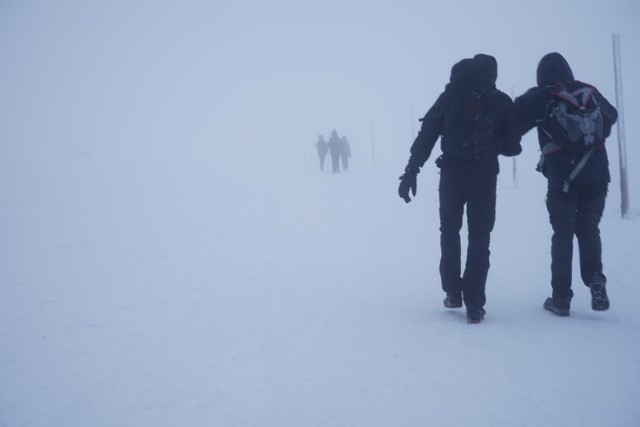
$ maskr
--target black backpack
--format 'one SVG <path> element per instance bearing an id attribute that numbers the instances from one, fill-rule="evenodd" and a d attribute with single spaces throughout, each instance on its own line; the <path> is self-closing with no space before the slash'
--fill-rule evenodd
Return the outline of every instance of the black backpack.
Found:
<path id="1" fill-rule="evenodd" d="M 561 85 L 549 88 L 552 99 L 547 104 L 545 114 L 540 127 L 551 139 L 554 144 L 577 154 L 583 154 L 604 141 L 604 128 L 603 117 L 594 95 L 596 88 L 586 85 L 570 92 Z"/>
<path id="2" fill-rule="evenodd" d="M 500 152 L 499 139 L 494 137 L 493 132 L 495 125 L 495 116 L 491 101 L 491 96 L 499 91 L 494 88 L 490 88 L 477 90 L 457 88 L 449 93 L 445 99 L 444 114 L 443 151 L 459 160 L 476 160 L 496 156 Z"/>

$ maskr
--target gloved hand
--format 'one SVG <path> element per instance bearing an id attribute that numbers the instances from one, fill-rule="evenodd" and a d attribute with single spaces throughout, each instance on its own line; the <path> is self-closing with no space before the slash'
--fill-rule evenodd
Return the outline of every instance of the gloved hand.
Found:
<path id="1" fill-rule="evenodd" d="M 520 143 L 516 142 L 517 143 L 512 143 L 509 145 L 507 145 L 500 147 L 500 151 L 499 154 L 500 154 L 507 157 L 511 157 L 519 155 L 522 151 L 522 147 Z"/>
<path id="2" fill-rule="evenodd" d="M 408 203 L 412 200 L 409 196 L 410 189 L 414 197 L 416 196 L 417 186 L 417 176 L 419 169 L 407 166 L 405 169 L 405 173 L 399 178 L 401 182 L 398 189 L 398 193 L 401 198 L 403 198 L 406 203 Z"/>
<path id="3" fill-rule="evenodd" d="M 536 171 L 542 173 L 544 177 L 548 177 L 548 169 L 546 160 L 544 156 L 545 155 L 541 155 L 539 161 L 536 166 Z"/>

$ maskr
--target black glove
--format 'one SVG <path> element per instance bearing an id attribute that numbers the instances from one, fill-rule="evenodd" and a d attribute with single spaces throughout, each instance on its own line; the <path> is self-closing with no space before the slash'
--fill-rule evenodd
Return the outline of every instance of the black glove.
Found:
<path id="1" fill-rule="evenodd" d="M 420 169 L 407 166 L 403 175 L 399 178 L 401 182 L 398 189 L 398 193 L 401 198 L 408 204 L 411 200 L 409 193 L 410 189 L 414 197 L 416 196 L 417 186 L 417 175 Z"/>
<path id="2" fill-rule="evenodd" d="M 499 154 L 500 154 L 507 157 L 513 157 L 519 155 L 522 151 L 522 147 L 520 143 L 519 142 L 517 143 L 512 143 L 511 145 L 507 146 L 501 146 Z"/>

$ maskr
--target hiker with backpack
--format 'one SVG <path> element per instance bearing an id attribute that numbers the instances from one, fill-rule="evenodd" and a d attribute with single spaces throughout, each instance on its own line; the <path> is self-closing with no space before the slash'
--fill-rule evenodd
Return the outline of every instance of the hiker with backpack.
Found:
<path id="1" fill-rule="evenodd" d="M 494 57 L 480 54 L 471 59 L 463 59 L 452 67 L 450 81 L 422 120 L 421 129 L 410 150 L 410 157 L 404 173 L 400 178 L 398 193 L 408 204 L 411 200 L 409 193 L 416 195 L 418 173 L 430 156 L 436 142 L 439 138 L 442 154 L 435 162 L 440 169 L 439 198 L 441 260 L 439 266 L 442 288 L 445 293 L 444 306 L 448 308 L 458 308 L 465 304 L 468 323 L 478 323 L 484 318 L 486 298 L 485 290 L 489 264 L 490 235 L 495 223 L 497 176 L 499 172 L 498 155 L 514 156 L 521 152 L 520 139 L 516 131 L 513 120 L 512 101 L 509 96 L 496 89 L 497 63 Z M 460 233 L 465 205 L 467 210 L 468 244 L 465 270 L 461 272 L 461 250 Z"/>
<path id="2" fill-rule="evenodd" d="M 573 238 L 575 234 L 578 241 L 581 279 L 590 290 L 592 310 L 605 311 L 611 306 L 606 290 L 606 278 L 603 273 L 602 252 L 599 223 L 603 213 L 610 177 L 605 140 L 617 118 L 617 111 L 594 86 L 576 80 L 566 59 L 557 52 L 546 54 L 540 61 L 537 68 L 537 85 L 515 100 L 514 111 L 519 134 L 523 135 L 536 126 L 538 131 L 538 138 L 542 155 L 538 169 L 548 180 L 546 204 L 553 233 L 551 244 L 551 278 L 552 296 L 544 301 L 544 308 L 560 316 L 568 316 L 573 295 L 572 279 Z"/>

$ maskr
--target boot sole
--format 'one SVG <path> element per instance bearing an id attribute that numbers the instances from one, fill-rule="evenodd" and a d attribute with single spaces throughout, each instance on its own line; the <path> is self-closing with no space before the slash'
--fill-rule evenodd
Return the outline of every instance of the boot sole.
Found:
<path id="1" fill-rule="evenodd" d="M 545 309 L 560 317 L 567 317 L 570 315 L 569 310 L 565 311 L 561 311 L 556 308 L 550 304 L 546 301 L 543 305 L 544 309 Z"/>
<path id="2" fill-rule="evenodd" d="M 461 303 L 444 303 L 444 307 L 449 308 L 460 308 L 464 305 Z"/>
<path id="3" fill-rule="evenodd" d="M 607 311 L 609 308 L 609 303 L 607 300 L 594 298 L 592 301 L 592 309 L 595 311 Z"/>
<path id="4" fill-rule="evenodd" d="M 486 313 L 487 312 L 483 310 L 480 314 L 480 316 L 478 317 L 469 317 L 469 315 L 467 315 L 467 322 L 470 324 L 477 324 L 481 322 L 485 317 Z"/>

